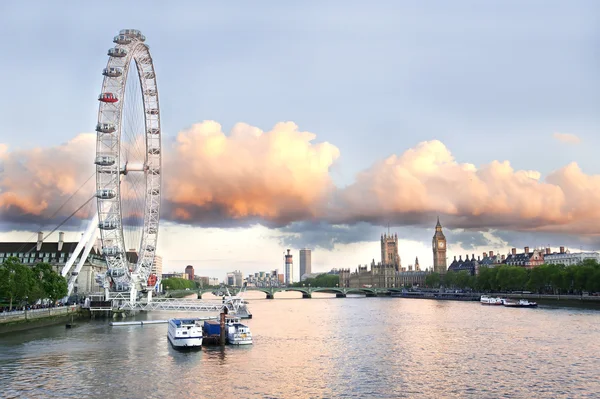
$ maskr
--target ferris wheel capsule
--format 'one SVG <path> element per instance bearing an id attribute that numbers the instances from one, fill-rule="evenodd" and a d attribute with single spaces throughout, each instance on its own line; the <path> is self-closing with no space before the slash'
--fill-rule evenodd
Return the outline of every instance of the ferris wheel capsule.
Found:
<path id="1" fill-rule="evenodd" d="M 126 35 L 118 35 L 114 37 L 113 42 L 117 44 L 126 45 L 131 43 L 133 39 L 130 36 Z"/>
<path id="2" fill-rule="evenodd" d="M 99 95 L 98 100 L 102 102 L 109 103 L 114 103 L 118 102 L 118 99 L 116 95 L 110 92 L 104 92 Z"/>
<path id="3" fill-rule="evenodd" d="M 109 77 L 118 77 L 122 76 L 123 72 L 122 68 L 116 67 L 109 67 L 111 68 L 107 68 L 103 69 L 103 75 Z"/>
<path id="4" fill-rule="evenodd" d="M 113 156 L 107 155 L 98 155 L 95 160 L 95 164 L 99 166 L 111 166 L 115 164 L 117 159 Z"/>
<path id="5" fill-rule="evenodd" d="M 96 126 L 96 131 L 100 133 L 114 133 L 116 129 L 115 125 L 110 123 L 98 123 Z"/>
<path id="6" fill-rule="evenodd" d="M 135 29 L 124 29 L 120 30 L 119 35 L 123 35 L 133 37 L 143 42 L 144 41 L 146 40 L 145 36 L 139 30 Z"/>
<path id="7" fill-rule="evenodd" d="M 102 254 L 105 256 L 117 256 L 121 254 L 121 251 L 119 247 L 118 247 L 112 246 L 114 247 L 104 247 L 102 250 Z"/>
<path id="8" fill-rule="evenodd" d="M 130 287 L 131 286 L 127 283 L 123 283 L 119 282 L 120 283 L 115 284 L 115 290 L 121 292 L 125 291 L 129 291 Z"/>
<path id="9" fill-rule="evenodd" d="M 114 278 L 115 277 L 121 277 L 125 275 L 126 273 L 126 269 L 124 268 L 116 268 L 108 270 L 108 274 L 109 276 Z"/>
<path id="10" fill-rule="evenodd" d="M 123 48 L 115 47 L 109 49 L 107 55 L 111 56 L 109 57 L 114 57 L 121 58 L 126 56 L 128 51 Z"/>
<path id="11" fill-rule="evenodd" d="M 117 229 L 118 225 L 118 224 L 116 221 L 112 220 L 107 220 L 100 222 L 98 227 L 102 230 L 112 230 Z"/>
<path id="12" fill-rule="evenodd" d="M 115 190 L 109 189 L 100 189 L 102 190 L 97 190 L 96 195 L 97 198 L 104 199 L 112 199 L 116 197 L 116 193 Z"/>

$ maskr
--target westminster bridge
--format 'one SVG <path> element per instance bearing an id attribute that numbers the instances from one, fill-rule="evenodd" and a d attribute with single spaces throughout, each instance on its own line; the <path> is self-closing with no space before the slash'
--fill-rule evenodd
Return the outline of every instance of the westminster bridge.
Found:
<path id="1" fill-rule="evenodd" d="M 311 298 L 313 293 L 323 293 L 334 294 L 339 298 L 345 298 L 348 294 L 365 295 L 366 297 L 389 296 L 394 292 L 402 292 L 403 288 L 373 288 L 325 287 L 248 287 L 244 289 L 247 291 L 258 291 L 266 294 L 266 299 L 274 299 L 276 292 L 298 292 L 302 294 L 302 298 Z M 178 295 L 196 293 L 201 300 L 203 294 L 208 293 L 213 293 L 220 290 L 212 288 L 210 289 L 202 289 L 190 291 L 173 291 L 168 294 Z M 230 292 L 234 295 L 239 292 L 239 289 L 230 289 Z"/>

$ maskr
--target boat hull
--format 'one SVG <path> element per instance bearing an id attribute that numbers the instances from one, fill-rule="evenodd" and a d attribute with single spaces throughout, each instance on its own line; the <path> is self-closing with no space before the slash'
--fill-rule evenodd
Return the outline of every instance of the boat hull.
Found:
<path id="1" fill-rule="evenodd" d="M 485 296 L 480 297 L 480 302 L 482 305 L 495 306 L 500 306 L 504 304 L 505 300 L 501 298 L 497 298 Z"/>
<path id="2" fill-rule="evenodd" d="M 168 339 L 172 346 L 177 348 L 181 348 L 202 347 L 202 337 L 190 337 L 186 338 L 172 337 L 168 333 Z"/>
<path id="3" fill-rule="evenodd" d="M 503 306 L 513 308 L 535 308 L 539 305 L 535 304 L 530 304 L 526 305 L 518 304 L 506 304 Z"/>
<path id="4" fill-rule="evenodd" d="M 240 340 L 236 341 L 234 340 L 232 341 L 230 340 L 228 341 L 230 345 L 239 345 L 237 346 L 244 345 L 249 345 L 253 344 L 252 340 Z"/>

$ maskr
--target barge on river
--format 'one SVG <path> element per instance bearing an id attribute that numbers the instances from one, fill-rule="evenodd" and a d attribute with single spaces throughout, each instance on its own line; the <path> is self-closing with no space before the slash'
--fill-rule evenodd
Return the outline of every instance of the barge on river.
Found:
<path id="1" fill-rule="evenodd" d="M 167 336 L 170 343 L 177 348 L 185 348 L 200 347 L 202 346 L 203 334 L 202 319 L 174 319 L 169 319 L 168 332 Z"/>

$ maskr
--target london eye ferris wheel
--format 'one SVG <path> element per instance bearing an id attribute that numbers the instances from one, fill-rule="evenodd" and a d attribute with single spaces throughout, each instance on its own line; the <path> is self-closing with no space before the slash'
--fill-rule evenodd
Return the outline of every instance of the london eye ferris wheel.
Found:
<path id="1" fill-rule="evenodd" d="M 108 49 L 109 61 L 103 71 L 104 76 L 101 93 L 98 98 L 100 103 L 96 128 L 97 134 L 96 157 L 96 188 L 98 223 L 102 244 L 102 252 L 109 268 L 102 282 L 105 288 L 115 292 L 136 292 L 147 288 L 157 244 L 160 210 L 161 186 L 161 141 L 160 112 L 155 67 L 143 34 L 139 30 L 123 29 L 114 38 L 115 47 Z"/>

